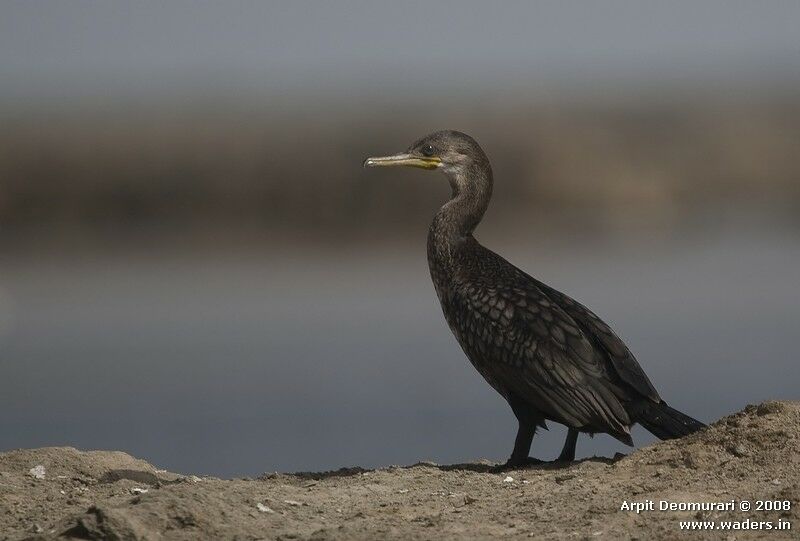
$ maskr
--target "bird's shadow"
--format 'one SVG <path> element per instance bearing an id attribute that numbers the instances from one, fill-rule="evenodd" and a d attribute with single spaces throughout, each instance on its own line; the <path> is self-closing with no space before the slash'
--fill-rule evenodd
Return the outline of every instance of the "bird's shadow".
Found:
<path id="1" fill-rule="evenodd" d="M 612 458 L 604 457 L 589 457 L 571 462 L 563 462 L 553 461 L 521 467 L 504 468 L 502 464 L 496 464 L 488 462 L 473 462 L 441 465 L 430 462 L 420 462 L 406 466 L 391 466 L 387 468 L 371 469 L 356 467 L 342 468 L 335 470 L 320 472 L 295 472 L 287 474 L 302 480 L 312 480 L 316 481 L 334 478 L 341 478 L 367 474 L 377 471 L 410 470 L 420 468 L 430 468 L 442 471 L 467 471 L 479 473 L 495 474 L 516 471 L 547 471 L 569 469 L 585 462 L 592 462 L 610 465 L 615 463 L 626 456 L 619 453 Z M 265 479 L 272 475 L 264 474 L 259 479 Z"/>

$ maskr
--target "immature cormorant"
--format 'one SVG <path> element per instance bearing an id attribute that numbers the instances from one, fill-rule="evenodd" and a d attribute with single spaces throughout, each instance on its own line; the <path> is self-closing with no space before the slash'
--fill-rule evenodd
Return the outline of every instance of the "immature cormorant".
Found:
<path id="1" fill-rule="evenodd" d="M 364 167 L 403 166 L 442 170 L 450 182 L 453 196 L 435 215 L 429 231 L 427 249 L 431 276 L 447 322 L 472 364 L 494 389 L 508 401 L 519 423 L 513 451 L 505 466 L 512 467 L 541 462 L 528 456 L 535 430 L 549 419 L 570 428 L 559 461 L 574 461 L 578 433 L 606 433 L 631 446 L 630 426 L 638 422 L 660 439 L 681 437 L 706 425 L 666 405 L 625 344 L 604 322 L 580 303 L 533 278 L 475 240 L 473 233 L 487 208 L 492 193 L 493 177 L 488 158 L 474 139 L 458 131 L 439 131 L 417 141 L 403 154 L 365 159 Z"/>

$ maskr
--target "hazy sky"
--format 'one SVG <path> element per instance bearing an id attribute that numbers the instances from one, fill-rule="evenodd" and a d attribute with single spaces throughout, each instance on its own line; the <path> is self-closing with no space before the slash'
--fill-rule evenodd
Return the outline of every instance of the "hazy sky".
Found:
<path id="1" fill-rule="evenodd" d="M 696 80 L 742 78 L 796 78 L 800 71 L 800 1 L 708 1 L 488 2 L 478 1 L 370 2 L 366 1 L 308 2 L 65 1 L 46 2 L 6 1 L 0 4 L 0 77 L 3 95 L 35 95 L 162 91 L 183 88 L 321 89 L 346 93 L 352 88 L 437 90 L 439 86 L 478 89 L 503 81 L 569 82 L 574 85 L 586 80 L 691 82 Z"/>

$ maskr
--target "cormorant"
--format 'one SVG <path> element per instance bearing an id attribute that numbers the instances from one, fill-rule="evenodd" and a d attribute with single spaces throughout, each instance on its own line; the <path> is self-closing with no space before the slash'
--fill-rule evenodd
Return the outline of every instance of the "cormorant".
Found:
<path id="1" fill-rule="evenodd" d="M 546 428 L 546 419 L 566 425 L 569 431 L 558 461 L 574 461 L 578 433 L 607 433 L 628 445 L 633 445 L 629 427 L 638 422 L 661 440 L 680 437 L 703 428 L 704 424 L 666 405 L 626 345 L 598 316 L 572 298 L 538 281 L 482 245 L 472 235 L 485 213 L 492 193 L 493 176 L 488 157 L 473 138 L 458 131 L 439 131 L 414 142 L 405 153 L 365 159 L 364 167 L 406 166 L 443 171 L 451 186 L 452 197 L 434 216 L 428 235 L 427 254 L 432 280 L 447 322 L 470 361 L 491 386 L 509 402 L 519 424 L 512 454 L 504 466 L 516 467 L 541 461 L 527 456 L 537 427 Z"/>

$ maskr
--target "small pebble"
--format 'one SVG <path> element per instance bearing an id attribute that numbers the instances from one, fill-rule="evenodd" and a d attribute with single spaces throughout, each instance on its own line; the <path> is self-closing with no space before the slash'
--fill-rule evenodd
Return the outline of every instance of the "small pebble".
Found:
<path id="1" fill-rule="evenodd" d="M 508 483 L 513 483 L 514 481 L 513 477 L 509 476 L 508 476 L 503 479 L 503 482 Z"/>
<path id="2" fill-rule="evenodd" d="M 730 449 L 731 454 L 732 454 L 737 457 L 744 457 L 749 456 L 750 453 L 748 451 L 743 445 L 739 444 L 736 445 Z"/>
<path id="3" fill-rule="evenodd" d="M 43 465 L 37 465 L 29 470 L 28 474 L 33 477 L 37 479 L 44 479 L 46 474 L 45 469 Z"/>
<path id="4" fill-rule="evenodd" d="M 262 503 L 258 502 L 260 503 L 257 503 L 257 508 L 260 512 L 267 513 L 274 513 L 274 510 L 267 506 Z"/>

